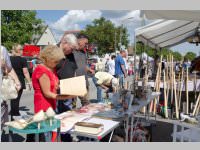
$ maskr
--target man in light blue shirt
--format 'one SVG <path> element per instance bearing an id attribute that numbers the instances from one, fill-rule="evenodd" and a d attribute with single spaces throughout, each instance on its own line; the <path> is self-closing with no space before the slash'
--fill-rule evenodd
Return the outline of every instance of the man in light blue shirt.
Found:
<path id="1" fill-rule="evenodd" d="M 122 88 L 124 87 L 123 82 L 124 84 L 124 78 L 128 77 L 127 76 L 127 73 L 125 67 L 125 63 L 123 57 L 126 57 L 126 50 L 122 49 L 120 52 L 119 56 L 118 54 L 115 60 L 115 75 L 119 80 L 119 84 L 121 89 Z"/>

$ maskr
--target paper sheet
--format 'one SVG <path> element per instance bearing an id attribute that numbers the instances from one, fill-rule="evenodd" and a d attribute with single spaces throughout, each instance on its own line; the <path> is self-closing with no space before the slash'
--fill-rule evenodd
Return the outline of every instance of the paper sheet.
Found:
<path id="1" fill-rule="evenodd" d="M 85 76 L 79 76 L 77 77 L 76 77 L 60 80 L 60 94 L 62 95 L 66 95 L 81 96 L 85 96 L 87 94 L 86 83 Z"/>

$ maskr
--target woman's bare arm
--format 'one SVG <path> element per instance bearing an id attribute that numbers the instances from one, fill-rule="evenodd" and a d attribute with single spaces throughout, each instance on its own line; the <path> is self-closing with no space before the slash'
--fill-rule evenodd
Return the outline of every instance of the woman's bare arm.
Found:
<path id="1" fill-rule="evenodd" d="M 27 68 L 23 68 L 23 73 L 28 82 L 30 83 L 31 81 L 30 75 Z"/>
<path id="2" fill-rule="evenodd" d="M 59 95 L 54 93 L 50 91 L 50 82 L 49 77 L 45 74 L 43 74 L 39 79 L 39 84 L 40 82 L 41 89 L 45 97 L 52 99 L 62 100 L 71 99 L 69 98 L 73 98 L 76 96 L 69 96 Z"/>

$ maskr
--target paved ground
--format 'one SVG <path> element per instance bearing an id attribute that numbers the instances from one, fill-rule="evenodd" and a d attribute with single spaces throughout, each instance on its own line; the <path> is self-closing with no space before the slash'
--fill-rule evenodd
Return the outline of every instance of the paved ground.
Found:
<path id="1" fill-rule="evenodd" d="M 171 137 L 172 129 L 172 125 L 168 123 L 160 122 L 162 121 L 157 121 L 156 125 L 152 126 L 152 141 L 161 142 L 168 142 L 172 140 Z M 33 95 L 33 91 L 24 91 L 24 92 L 21 99 L 20 103 L 20 107 L 21 113 L 33 113 Z M 96 99 L 96 88 L 91 79 L 90 77 L 89 81 L 90 81 L 89 99 Z M 25 141 L 25 136 L 23 135 L 14 134 L 13 136 L 12 134 L 13 140 L 13 141 L 20 142 Z M 5 133 L 3 130 L 2 137 L 2 142 L 4 142 L 8 141 L 8 137 L 7 130 Z M 128 77 L 127 80 L 130 81 L 133 79 L 130 77 Z"/>

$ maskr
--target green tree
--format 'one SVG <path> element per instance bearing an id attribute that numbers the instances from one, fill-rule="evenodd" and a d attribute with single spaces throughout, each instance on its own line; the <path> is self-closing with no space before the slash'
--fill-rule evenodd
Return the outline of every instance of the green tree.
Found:
<path id="1" fill-rule="evenodd" d="M 187 52 L 185 56 L 183 57 L 187 60 L 191 60 L 190 61 L 194 59 L 196 56 L 196 54 L 192 52 Z"/>
<path id="2" fill-rule="evenodd" d="M 167 56 L 169 56 L 169 54 L 172 54 L 174 58 L 174 60 L 179 61 L 182 59 L 182 55 L 178 52 L 173 52 L 172 50 L 165 48 L 163 48 L 159 50 L 157 50 L 145 45 L 141 42 L 138 42 L 136 46 L 137 46 L 137 49 L 136 53 L 137 55 L 141 55 L 144 52 L 148 54 L 148 56 L 155 58 L 156 55 L 161 56 L 162 54 L 163 58 L 163 59 L 167 59 Z"/>
<path id="3" fill-rule="evenodd" d="M 23 45 L 25 43 L 31 43 L 32 37 L 35 34 L 41 34 L 43 27 L 41 19 L 37 19 L 36 16 L 36 11 L 24 10 L 2 10 L 1 13 L 1 39 L 2 45 L 4 45 L 9 51 L 14 43 L 18 43 Z"/>
<path id="4" fill-rule="evenodd" d="M 127 47 L 129 42 L 128 39 L 127 29 L 125 28 L 119 27 L 115 27 L 113 23 L 109 20 L 107 20 L 103 17 L 99 18 L 101 19 L 97 19 L 93 20 L 92 24 L 87 25 L 85 30 L 81 32 L 89 36 L 89 40 L 92 44 L 93 43 L 97 44 L 98 48 L 98 54 L 101 55 L 105 54 L 106 53 L 110 53 L 115 51 L 115 41 L 117 47 L 120 39 L 119 34 L 120 36 L 120 29 L 123 34 L 122 35 L 122 45 L 124 45 Z M 116 42 L 115 39 L 115 33 L 116 35 Z"/>
<path id="5" fill-rule="evenodd" d="M 183 60 L 182 59 L 182 55 L 178 52 L 173 52 L 173 54 L 174 60 L 179 61 Z"/>

